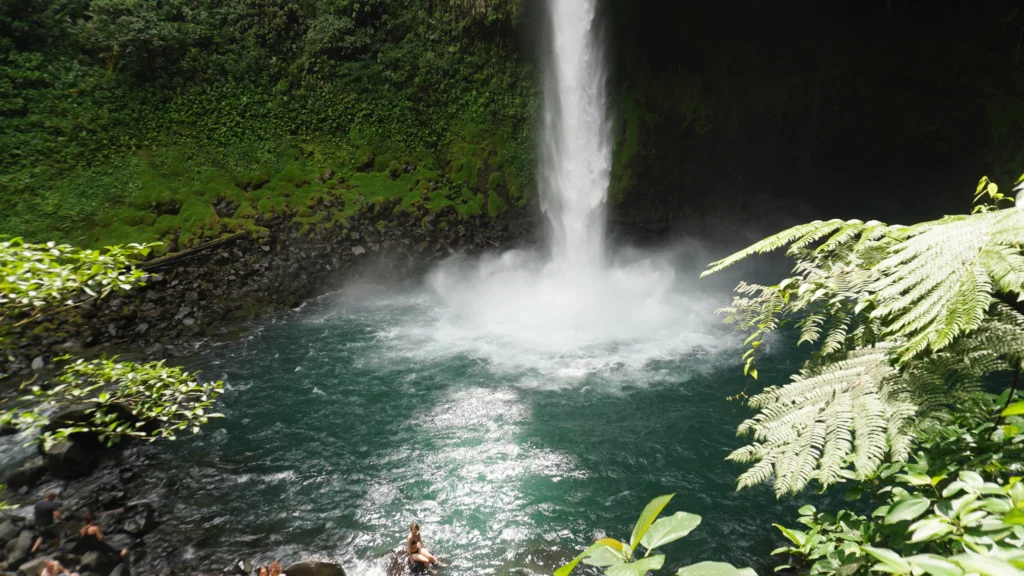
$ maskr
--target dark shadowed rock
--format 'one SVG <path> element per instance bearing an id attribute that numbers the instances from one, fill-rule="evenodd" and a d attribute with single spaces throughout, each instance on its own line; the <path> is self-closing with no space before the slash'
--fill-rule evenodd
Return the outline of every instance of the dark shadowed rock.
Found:
<path id="1" fill-rule="evenodd" d="M 130 576 L 131 573 L 128 564 L 122 563 L 116 566 L 109 576 Z"/>
<path id="2" fill-rule="evenodd" d="M 151 531 L 156 527 L 155 514 L 153 507 L 148 503 L 144 502 L 142 503 L 130 505 L 125 514 L 125 520 L 123 524 L 123 531 L 136 536 L 143 535 Z"/>
<path id="3" fill-rule="evenodd" d="M 93 551 L 83 555 L 81 562 L 81 571 L 86 572 L 94 572 L 105 575 L 109 575 L 115 567 L 120 564 L 120 558 L 103 552 Z"/>
<path id="4" fill-rule="evenodd" d="M 46 466 L 43 457 L 37 457 L 31 459 L 10 473 L 6 479 L 6 484 L 12 487 L 31 486 L 36 484 L 46 474 Z"/>
<path id="5" fill-rule="evenodd" d="M 94 416 L 95 403 L 87 402 L 66 407 L 50 418 L 50 422 L 42 429 L 43 433 L 53 432 L 60 429 L 77 426 L 89 422 Z M 72 434 L 69 438 L 87 448 L 95 450 L 105 447 L 100 441 L 97 434 L 90 432 L 79 432 Z M 103 411 L 108 414 L 115 414 L 119 420 L 133 423 L 138 420 L 127 407 L 117 404 L 104 406 Z"/>
<path id="6" fill-rule="evenodd" d="M 324 562 L 299 562 L 289 566 L 283 571 L 289 576 L 345 576 L 344 570 L 336 564 Z"/>
<path id="7" fill-rule="evenodd" d="M 121 533 L 115 533 L 117 534 L 105 535 L 103 540 L 115 550 L 119 552 L 124 549 L 131 549 L 135 544 L 135 538 L 129 534 Z"/>
<path id="8" fill-rule="evenodd" d="M 64 441 L 45 450 L 45 462 L 50 474 L 57 478 L 68 479 L 83 477 L 89 474 L 95 467 L 97 455 L 94 451 L 88 449 L 77 442 L 71 441 Z"/>

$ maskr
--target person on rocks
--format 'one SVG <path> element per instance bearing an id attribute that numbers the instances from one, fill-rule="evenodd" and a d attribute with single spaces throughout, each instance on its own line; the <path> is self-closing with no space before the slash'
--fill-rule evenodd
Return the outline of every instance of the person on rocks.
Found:
<path id="1" fill-rule="evenodd" d="M 100 552 L 105 554 L 118 555 L 123 558 L 127 553 L 127 549 L 122 549 L 119 552 L 104 541 L 102 532 L 96 521 L 96 515 L 92 513 L 88 513 L 84 518 L 85 524 L 80 528 L 79 532 L 80 538 L 74 547 L 71 552 L 75 554 L 82 555 L 93 551 Z"/>
<path id="2" fill-rule="evenodd" d="M 72 572 L 61 565 L 60 562 L 54 559 L 44 561 L 44 567 L 39 576 L 79 576 L 78 572 Z"/>
<path id="3" fill-rule="evenodd" d="M 410 564 L 422 563 L 428 570 L 432 564 L 439 564 L 437 558 L 433 556 L 429 549 L 426 547 L 421 535 L 418 523 L 412 523 L 411 528 L 411 533 L 407 540 L 407 550 Z"/>
<path id="4" fill-rule="evenodd" d="M 55 519 L 60 521 L 61 525 L 65 522 L 59 510 L 59 506 L 55 502 L 57 496 L 56 492 L 50 491 L 45 493 L 44 499 L 35 504 L 33 512 L 37 529 L 39 535 L 32 547 L 30 551 L 34 553 L 44 540 L 49 540 L 57 538 L 59 529 L 55 522 Z"/>
<path id="5" fill-rule="evenodd" d="M 268 566 L 263 566 L 258 569 L 258 576 L 288 576 L 282 572 L 282 568 L 279 562 L 275 560 Z"/>

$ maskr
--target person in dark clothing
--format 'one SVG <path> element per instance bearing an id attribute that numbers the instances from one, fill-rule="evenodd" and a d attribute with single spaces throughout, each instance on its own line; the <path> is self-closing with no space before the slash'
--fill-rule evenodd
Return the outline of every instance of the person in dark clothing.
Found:
<path id="1" fill-rule="evenodd" d="M 100 528 L 96 523 L 96 516 L 92 513 L 88 513 L 84 519 L 85 523 L 79 531 L 80 538 L 70 552 L 77 555 L 83 555 L 89 552 L 94 551 L 112 555 L 118 555 L 123 558 L 127 553 L 127 548 L 117 551 L 103 540 L 103 535 Z"/>
<path id="2" fill-rule="evenodd" d="M 40 535 L 36 540 L 30 551 L 34 553 L 44 539 L 48 540 L 56 538 L 58 534 L 58 527 L 55 522 L 55 518 L 63 524 L 64 520 L 55 501 L 57 497 L 57 492 L 46 492 L 43 499 L 35 505 L 33 511 L 37 530 Z"/>

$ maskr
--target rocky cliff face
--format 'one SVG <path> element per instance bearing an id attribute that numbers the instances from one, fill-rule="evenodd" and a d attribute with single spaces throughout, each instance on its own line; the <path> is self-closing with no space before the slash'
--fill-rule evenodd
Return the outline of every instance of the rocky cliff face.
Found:
<path id="1" fill-rule="evenodd" d="M 403 273 L 416 272 L 454 253 L 507 247 L 529 236 L 528 209 L 514 209 L 495 219 L 484 216 L 460 218 L 450 206 L 438 211 L 407 212 L 396 209 L 397 201 L 372 204 L 343 223 L 332 227 L 303 227 L 286 215 L 270 217 L 260 222 L 271 234 L 258 238 L 243 234 L 198 250 L 141 265 L 150 274 L 145 286 L 67 311 L 59 318 L 48 318 L 24 327 L 18 347 L 0 366 L 0 373 L 14 373 L 47 367 L 55 357 L 68 353 L 110 352 L 136 349 L 153 359 L 173 356 L 184 350 L 183 344 L 230 333 L 232 325 L 274 311 L 294 307 L 312 295 L 337 287 L 355 269 L 370 264 Z"/>
<path id="2" fill-rule="evenodd" d="M 703 222 L 713 215 L 744 223 L 796 212 L 811 217 L 877 218 L 889 221 L 914 221 L 968 210 L 975 184 L 984 174 L 1007 185 L 1024 170 L 1024 104 L 1024 58 L 1018 33 L 1024 18 L 1015 2 L 993 1 L 965 4 L 887 2 L 754 4 L 737 0 L 709 3 L 644 0 L 632 3 L 606 3 L 608 36 L 615 57 L 612 77 L 617 135 L 613 224 L 632 235 L 659 236 L 682 227 L 699 235 L 711 232 Z"/>

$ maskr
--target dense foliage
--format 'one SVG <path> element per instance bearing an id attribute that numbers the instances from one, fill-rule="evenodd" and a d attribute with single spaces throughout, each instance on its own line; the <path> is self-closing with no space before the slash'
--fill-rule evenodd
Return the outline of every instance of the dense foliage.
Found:
<path id="1" fill-rule="evenodd" d="M 101 442 L 111 446 L 127 437 L 154 440 L 160 438 L 174 439 L 179 432 L 199 432 L 199 426 L 221 415 L 211 411 L 214 401 L 223 391 L 223 382 L 199 382 L 197 375 L 175 367 L 165 366 L 163 362 L 139 363 L 98 360 L 87 361 L 80 359 L 65 367 L 51 387 L 33 386 L 31 395 L 20 400 L 30 402 L 22 408 L 14 408 L 0 415 L 0 425 L 12 425 L 21 430 L 46 428 L 50 423 L 49 413 L 54 409 L 61 410 L 85 405 L 88 418 L 83 421 L 44 431 L 40 439 L 47 446 L 63 441 L 75 434 L 84 433 L 95 434 Z"/>
<path id="2" fill-rule="evenodd" d="M 642 576 L 662 569 L 666 557 L 661 554 L 650 555 L 654 550 L 684 537 L 698 527 L 701 521 L 701 516 L 680 511 L 668 517 L 658 518 L 675 494 L 670 494 L 654 498 L 645 507 L 637 521 L 628 543 L 611 538 L 601 538 L 564 566 L 554 572 L 554 576 L 568 576 L 579 563 L 604 568 L 606 576 Z M 702 562 L 681 568 L 676 572 L 677 576 L 756 576 L 751 568 L 738 569 L 729 564 L 720 562 Z M 645 551 L 642 557 L 638 555 L 641 545 Z"/>
<path id="3" fill-rule="evenodd" d="M 732 306 L 724 310 L 728 321 L 749 334 L 745 370 L 756 378 L 756 354 L 766 335 L 789 323 L 799 331 L 801 343 L 820 344 L 801 372 L 788 385 L 768 387 L 750 401 L 761 413 L 743 423 L 739 431 L 752 434 L 755 442 L 732 453 L 731 459 L 756 463 L 740 477 L 740 487 L 755 485 L 773 478 L 777 494 L 801 491 L 812 479 L 827 487 L 843 479 L 851 465 L 857 478 L 874 474 L 886 460 L 904 461 L 910 454 L 915 435 L 914 420 L 971 398 L 988 375 L 1020 369 L 1024 352 L 1024 316 L 1012 305 L 1024 296 L 1024 209 L 1015 208 L 977 212 L 909 226 L 870 222 L 833 220 L 802 225 L 781 232 L 710 266 L 706 274 L 714 273 L 751 255 L 789 246 L 788 254 L 796 260 L 794 275 L 771 287 L 741 283 Z"/>
<path id="4" fill-rule="evenodd" d="M 31 395 L 0 402 L 0 427 L 12 426 L 21 430 L 44 429 L 40 439 L 47 445 L 63 441 L 74 434 L 87 433 L 110 445 L 128 436 L 146 439 L 173 438 L 181 431 L 198 432 L 198 426 L 219 415 L 209 411 L 218 395 L 223 392 L 223 382 L 201 382 L 195 374 L 160 362 L 134 363 L 102 359 L 89 361 L 80 360 L 67 362 L 54 381 L 31 387 Z M 145 275 L 130 264 L 149 253 L 150 245 L 111 246 L 103 250 L 89 250 L 51 243 L 42 245 L 26 243 L 18 238 L 0 241 L 0 354 L 16 345 L 14 334 L 18 324 L 46 316 L 59 320 L 61 310 L 102 298 L 115 291 L 127 291 L 142 283 Z M 61 422 L 51 427 L 51 415 L 73 407 L 85 415 L 71 423 Z"/>
<path id="5" fill-rule="evenodd" d="M 916 426 L 918 447 L 908 461 L 888 463 L 849 488 L 846 499 L 853 501 L 864 499 L 856 509 L 843 509 L 836 513 L 820 512 L 810 505 L 801 508 L 799 521 L 806 529 L 779 528 L 792 545 L 775 551 L 792 555 L 795 561 L 813 574 L 867 574 L 872 567 L 891 573 L 951 575 L 957 576 L 966 572 L 1012 574 L 1024 563 L 1024 485 L 1021 480 L 1024 457 L 1024 419 L 1011 415 L 1002 427 L 993 422 L 991 415 L 1003 409 L 1009 398 L 1009 390 L 1000 397 L 980 393 L 972 404 L 939 413 Z"/>
<path id="6" fill-rule="evenodd" d="M 332 168 L 360 193 L 346 197 L 347 211 L 380 196 L 407 198 L 434 206 L 454 205 L 467 215 L 496 213 L 523 199 L 530 186 L 529 126 L 534 102 L 527 71 L 514 50 L 520 9 L 518 1 L 420 0 L 319 0 L 300 3 L 278 0 L 144 2 L 137 0 L 5 0 L 0 6 L 0 144 L 6 153 L 0 157 L 0 232 L 98 246 L 136 241 L 164 241 L 164 249 L 182 248 L 221 233 L 255 228 L 259 215 L 281 214 L 310 219 L 309 206 L 330 187 L 315 178 Z M 231 205 L 230 214 L 214 209 L 219 200 Z M 394 181 L 401 172 L 414 172 L 401 183 Z M 348 178 L 363 171 L 360 182 Z"/>
<path id="7" fill-rule="evenodd" d="M 791 228 L 711 265 L 705 274 L 712 274 L 751 255 L 789 246 L 787 254 L 795 259 L 794 275 L 773 286 L 740 283 L 732 306 L 724 309 L 728 321 L 748 334 L 744 372 L 757 379 L 756 357 L 767 336 L 787 324 L 799 332 L 799 342 L 816 346 L 811 357 L 789 384 L 769 387 L 749 400 L 760 412 L 740 426 L 740 432 L 754 435 L 754 443 L 736 450 L 729 458 L 754 465 L 738 479 L 740 488 L 771 482 L 778 496 L 802 490 L 814 479 L 824 488 L 839 483 L 851 484 L 846 498 L 858 504 L 834 513 L 803 506 L 799 521 L 807 531 L 776 525 L 792 545 L 775 551 L 792 557 L 794 566 L 814 574 L 862 575 L 875 571 L 910 575 L 961 576 L 965 574 L 1018 575 L 1024 567 L 1024 405 L 1017 387 L 1024 362 L 1024 317 L 1019 304 L 1024 298 L 1024 211 L 985 177 L 979 184 L 974 200 L 983 202 L 971 213 L 908 226 L 892 226 L 880 222 L 842 221 L 815 222 Z M 985 390 L 1008 383 L 999 397 Z"/>

